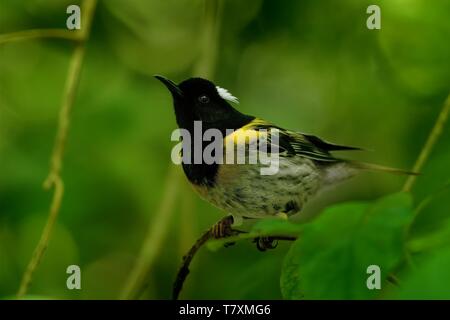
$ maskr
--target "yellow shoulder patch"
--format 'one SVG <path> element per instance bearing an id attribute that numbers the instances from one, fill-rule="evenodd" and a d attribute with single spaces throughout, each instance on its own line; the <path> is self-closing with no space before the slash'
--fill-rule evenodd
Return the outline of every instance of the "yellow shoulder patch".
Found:
<path id="1" fill-rule="evenodd" d="M 229 143 L 233 143 L 238 145 L 243 144 L 247 144 L 255 142 L 259 139 L 267 136 L 267 131 L 262 130 L 262 131 L 253 129 L 261 125 L 270 125 L 269 123 L 259 118 L 255 118 L 255 119 L 246 125 L 239 129 L 228 135 L 224 138 L 225 146 Z"/>

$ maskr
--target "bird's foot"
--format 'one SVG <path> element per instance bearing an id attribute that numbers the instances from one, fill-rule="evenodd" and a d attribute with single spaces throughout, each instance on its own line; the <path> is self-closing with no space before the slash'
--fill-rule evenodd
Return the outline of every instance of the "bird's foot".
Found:
<path id="1" fill-rule="evenodd" d="M 213 238 L 218 239 L 232 236 L 236 235 L 240 232 L 239 231 L 232 229 L 232 227 L 234 220 L 232 216 L 228 216 L 222 219 L 213 226 L 211 230 L 212 236 Z"/>
<path id="2" fill-rule="evenodd" d="M 278 243 L 279 242 L 271 237 L 259 237 L 255 239 L 254 242 L 256 242 L 256 246 L 259 251 L 265 251 L 268 249 L 274 249 L 277 247 Z"/>
<path id="3" fill-rule="evenodd" d="M 241 233 L 246 233 L 243 231 L 237 230 L 232 228 L 233 225 L 235 225 L 233 215 L 232 217 L 231 215 L 224 218 L 218 222 L 213 226 L 211 230 L 212 236 L 215 239 L 219 239 L 228 237 L 235 236 Z M 235 244 L 235 242 L 229 242 L 224 244 L 224 247 L 229 247 Z"/>

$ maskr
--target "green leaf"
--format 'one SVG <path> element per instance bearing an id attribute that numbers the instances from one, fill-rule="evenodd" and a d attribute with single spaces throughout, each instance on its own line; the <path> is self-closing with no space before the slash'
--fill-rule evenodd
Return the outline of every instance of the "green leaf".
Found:
<path id="1" fill-rule="evenodd" d="M 394 194 L 379 200 L 372 204 L 366 203 L 346 203 L 331 207 L 325 210 L 319 218 L 303 228 L 302 236 L 293 244 L 285 260 L 280 281 L 282 293 L 285 298 L 294 299 L 304 298 L 313 299 L 367 299 L 375 296 L 378 290 L 368 290 L 366 283 L 368 275 L 366 271 L 369 265 L 379 265 L 384 280 L 402 258 L 404 250 L 404 230 L 411 221 L 413 214 L 411 197 L 407 194 Z"/>
<path id="2" fill-rule="evenodd" d="M 396 290 L 396 291 L 391 297 L 399 299 L 450 299 L 450 246 L 439 250 L 430 255 L 401 282 L 401 287 Z"/>
<path id="3" fill-rule="evenodd" d="M 436 190 L 428 184 L 428 190 L 427 186 L 421 186 L 421 182 L 416 186 L 422 189 L 423 195 L 427 189 L 428 191 L 420 202 L 416 209 L 415 218 L 410 231 L 410 236 L 412 239 L 417 238 L 421 238 L 429 236 L 434 236 L 434 234 L 441 232 L 440 230 L 446 225 L 447 221 L 450 221 L 450 201 L 448 201 L 450 194 L 450 180 L 447 180 L 445 184 L 439 186 L 439 189 Z M 432 176 L 435 180 L 438 175 Z M 448 158 L 450 161 L 450 152 Z M 416 196 L 415 199 L 419 199 Z"/>
<path id="4" fill-rule="evenodd" d="M 450 221 L 448 211 L 446 207 L 449 205 L 447 200 L 450 194 L 450 179 L 442 188 L 430 194 L 421 201 L 415 210 L 415 215 L 413 223 L 408 236 L 408 241 L 407 245 L 408 249 L 411 253 L 420 253 L 422 252 L 436 249 L 446 245 L 450 245 Z M 428 228 L 423 226 L 428 223 Z M 439 212 L 442 214 L 437 215 Z"/>
<path id="5" fill-rule="evenodd" d="M 450 220 L 448 220 L 443 222 L 440 228 L 434 232 L 425 234 L 426 235 L 416 237 L 409 240 L 407 245 L 408 249 L 411 253 L 418 253 L 438 248 L 445 246 L 450 245 Z"/>

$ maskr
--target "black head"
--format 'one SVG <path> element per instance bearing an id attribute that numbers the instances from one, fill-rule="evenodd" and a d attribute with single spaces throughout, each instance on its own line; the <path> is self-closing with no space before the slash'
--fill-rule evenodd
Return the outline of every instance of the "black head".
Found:
<path id="1" fill-rule="evenodd" d="M 232 107 L 224 97 L 230 100 L 234 98 L 230 94 L 226 95 L 223 89 L 218 89 L 215 84 L 208 80 L 200 78 L 191 78 L 184 81 L 178 85 L 164 77 L 158 75 L 154 76 L 163 83 L 169 90 L 172 94 L 177 122 L 179 127 L 188 129 L 192 127 L 194 121 L 202 121 L 204 127 L 230 128 L 231 129 L 237 128 L 245 118 L 245 123 L 249 123 L 249 117 L 242 114 Z"/>

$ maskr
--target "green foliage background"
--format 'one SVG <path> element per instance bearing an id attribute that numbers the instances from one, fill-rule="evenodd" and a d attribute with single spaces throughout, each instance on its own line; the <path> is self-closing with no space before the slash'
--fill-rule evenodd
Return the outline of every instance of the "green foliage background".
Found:
<path id="1" fill-rule="evenodd" d="M 449 92 L 450 76 L 450 2 L 445 0 L 378 1 L 336 0 L 315 1 L 227 0 L 223 1 L 214 81 L 240 98 L 239 110 L 265 118 L 284 127 L 310 133 L 338 143 L 361 146 L 374 152 L 351 154 L 352 158 L 403 168 L 411 168 Z M 170 96 L 152 74 L 163 74 L 178 82 L 190 76 L 200 56 L 204 0 L 135 1 L 109 0 L 98 3 L 73 113 L 63 170 L 65 193 L 59 218 L 47 252 L 34 277 L 29 294 L 52 298 L 99 299 L 118 298 L 136 261 L 150 223 L 154 226 L 170 164 L 170 135 L 175 126 Z M 278 299 L 283 298 L 450 298 L 450 188 L 446 188 L 450 180 L 450 128 L 446 126 L 411 195 L 399 193 L 405 177 L 366 173 L 318 196 L 293 222 L 308 222 L 299 230 L 301 237 L 294 243 L 280 243 L 277 249 L 260 254 L 249 241 L 241 241 L 229 249 L 201 251 L 194 262 L 182 298 Z M 48 214 L 50 195 L 41 188 L 47 174 L 72 44 L 63 40 L 35 40 L 0 44 L 0 299 L 14 296 Z M 169 225 L 161 231 L 164 241 L 149 272 L 149 285 L 142 298 L 169 298 L 173 279 L 184 253 L 201 233 L 224 214 L 198 198 L 182 178 L 169 181 L 181 187 Z M 26 1 L 2 0 L 0 4 L 0 33 L 37 28 L 65 28 L 66 7 L 75 1 L 30 0 Z M 383 281 L 381 293 L 365 290 L 366 269 L 369 264 L 380 264 L 384 281 L 391 272 L 400 280 L 400 288 Z M 78 264 L 82 269 L 82 291 L 68 291 L 65 286 L 67 265 Z M 382 30 L 366 29 L 367 5 L 376 4 L 381 6 Z M 291 232 L 297 228 L 288 224 L 275 230 Z"/>

